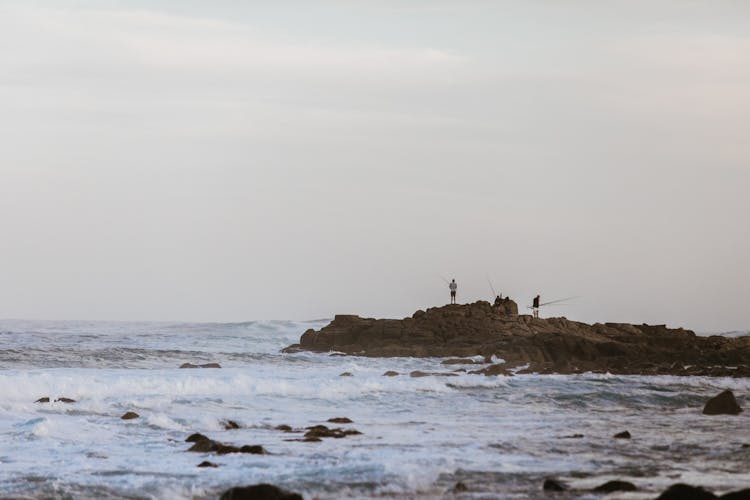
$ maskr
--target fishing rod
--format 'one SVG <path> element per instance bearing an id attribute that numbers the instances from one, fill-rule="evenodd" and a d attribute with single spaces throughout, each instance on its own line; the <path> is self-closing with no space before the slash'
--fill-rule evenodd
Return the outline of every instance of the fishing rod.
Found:
<path id="1" fill-rule="evenodd" d="M 561 299 L 551 301 L 540 304 L 540 308 L 542 306 L 550 305 L 559 304 L 565 301 L 574 299 L 579 298 L 581 297 L 579 296 L 570 296 L 572 297 L 568 297 Z"/>
<path id="2" fill-rule="evenodd" d="M 497 297 L 498 295 L 495 290 L 493 285 L 489 277 L 487 277 L 487 280 L 493 294 L 493 298 Z"/>
<path id="3" fill-rule="evenodd" d="M 580 298 L 580 296 L 570 296 L 572 297 L 568 297 L 547 302 L 539 304 L 539 307 L 546 306 L 554 305 L 555 306 L 567 305 L 569 304 L 564 304 L 565 301 Z M 527 306 L 528 309 L 533 309 L 533 306 Z"/>

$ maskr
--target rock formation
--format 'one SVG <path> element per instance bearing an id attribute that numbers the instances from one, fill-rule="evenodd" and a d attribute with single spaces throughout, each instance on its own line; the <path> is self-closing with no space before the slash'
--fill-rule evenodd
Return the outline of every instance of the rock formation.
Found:
<path id="1" fill-rule="evenodd" d="M 743 411 L 737 402 L 733 393 L 728 390 L 726 390 L 718 395 L 708 400 L 703 409 L 703 414 L 710 415 L 719 415 L 724 414 L 733 415 L 737 415 Z"/>
<path id="2" fill-rule="evenodd" d="M 666 374 L 750 377 L 750 337 L 729 338 L 720 336 L 701 337 L 689 330 L 668 328 L 664 325 L 638 325 L 618 323 L 598 323 L 592 325 L 561 318 L 536 319 L 528 315 L 518 315 L 516 302 L 508 300 L 497 308 L 484 301 L 461 305 L 449 305 L 417 311 L 412 317 L 399 320 L 363 318 L 353 315 L 337 315 L 332 322 L 318 331 L 310 329 L 302 334 L 300 343 L 286 348 L 285 352 L 304 350 L 324 352 L 335 351 L 353 355 L 377 357 L 448 357 L 465 358 L 480 355 L 489 360 L 494 356 L 506 360 L 506 367 L 528 366 L 525 371 L 544 373 L 579 373 L 588 371 L 621 374 Z"/>

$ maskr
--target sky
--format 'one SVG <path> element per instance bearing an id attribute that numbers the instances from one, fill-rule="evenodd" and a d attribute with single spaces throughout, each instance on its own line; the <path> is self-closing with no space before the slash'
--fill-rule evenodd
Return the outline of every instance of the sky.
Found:
<path id="1" fill-rule="evenodd" d="M 620 321 L 681 326 L 703 332 L 750 329 L 750 3 L 743 0 L 501 1 L 464 0 L 259 2 L 178 0 L 0 1 L 0 318 L 221 321 L 328 318 L 337 313 L 396 318 L 449 301 L 445 278 L 458 280 L 458 301 L 491 300 L 491 287 L 516 299 L 523 310 L 537 293 L 546 301 L 577 295 L 569 304 L 541 312 L 587 322 Z"/>

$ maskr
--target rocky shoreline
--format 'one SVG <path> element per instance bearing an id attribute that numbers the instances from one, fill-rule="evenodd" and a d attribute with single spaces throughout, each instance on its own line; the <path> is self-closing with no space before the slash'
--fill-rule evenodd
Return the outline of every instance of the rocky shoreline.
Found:
<path id="1" fill-rule="evenodd" d="M 332 352 L 371 357 L 463 357 L 482 356 L 487 364 L 495 357 L 504 360 L 506 368 L 517 368 L 516 373 L 549 373 L 568 374 L 590 372 L 601 373 L 651 375 L 684 375 L 750 377 L 750 337 L 729 338 L 720 336 L 701 337 L 689 330 L 658 325 L 611 323 L 588 324 L 569 320 L 563 317 L 542 319 L 518 314 L 517 303 L 507 299 L 496 307 L 485 301 L 437 307 L 417 311 L 410 317 L 399 320 L 364 318 L 354 315 L 337 315 L 332 322 L 319 330 L 310 329 L 303 333 L 298 344 L 287 347 L 284 352 L 308 351 Z"/>

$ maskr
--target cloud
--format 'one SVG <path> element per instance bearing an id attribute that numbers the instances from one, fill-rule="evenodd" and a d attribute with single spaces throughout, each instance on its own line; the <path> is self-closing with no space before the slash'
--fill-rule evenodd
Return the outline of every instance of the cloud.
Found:
<path id="1" fill-rule="evenodd" d="M 457 55 L 431 47 L 399 47 L 371 45 L 324 44 L 312 39 L 294 39 L 294 33 L 269 33 L 249 25 L 227 21 L 187 17 L 147 10 L 75 10 L 22 6 L 11 4 L 0 10 L 0 42 L 5 48 L 1 59 L 6 68 L 27 72 L 50 71 L 66 75 L 77 74 L 84 77 L 115 67 L 149 71 L 236 74 L 300 73 L 317 77 L 413 80 L 433 80 L 441 74 L 449 77 L 464 60 Z"/>

